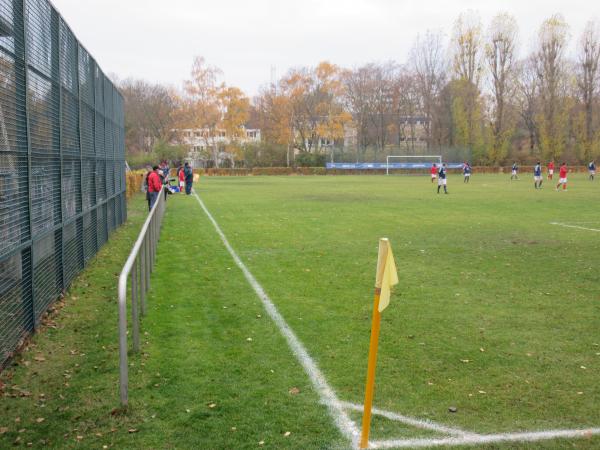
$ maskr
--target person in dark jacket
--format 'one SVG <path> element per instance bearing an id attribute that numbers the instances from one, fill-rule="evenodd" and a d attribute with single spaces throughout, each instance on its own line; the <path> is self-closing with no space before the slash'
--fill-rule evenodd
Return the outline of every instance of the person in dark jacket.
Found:
<path id="1" fill-rule="evenodd" d="M 184 166 L 185 183 L 185 187 L 186 195 L 190 195 L 191 193 L 192 186 L 193 182 L 193 171 L 188 162 L 186 162 Z"/>

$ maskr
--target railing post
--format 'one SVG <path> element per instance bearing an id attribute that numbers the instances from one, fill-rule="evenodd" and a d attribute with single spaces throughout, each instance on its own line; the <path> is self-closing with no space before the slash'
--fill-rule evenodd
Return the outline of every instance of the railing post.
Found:
<path id="1" fill-rule="evenodd" d="M 145 274 L 146 278 L 146 285 L 147 293 L 150 289 L 150 281 L 151 255 L 149 249 L 149 237 L 147 236 L 144 243 L 145 244 L 146 262 Z"/>
<path id="2" fill-rule="evenodd" d="M 137 257 L 134 261 L 131 274 L 131 304 L 133 343 L 133 349 L 135 353 L 139 352 L 140 348 L 140 335 L 139 337 L 140 329 L 137 300 Z"/>
<path id="3" fill-rule="evenodd" d="M 146 314 L 146 305 L 143 294 L 142 296 L 141 294 L 141 290 L 140 288 L 140 292 L 138 296 L 138 303 L 140 310 L 141 316 L 145 316 Z M 139 284 L 141 288 L 141 276 L 140 277 L 141 260 L 138 258 L 136 258 L 137 263 L 134 268 L 135 270 L 136 284 Z"/>
<path id="4" fill-rule="evenodd" d="M 119 325 L 119 355 L 120 377 L 120 396 L 122 406 L 127 406 L 128 402 L 128 366 L 127 343 L 127 320 L 126 289 L 127 277 L 119 277 Z"/>

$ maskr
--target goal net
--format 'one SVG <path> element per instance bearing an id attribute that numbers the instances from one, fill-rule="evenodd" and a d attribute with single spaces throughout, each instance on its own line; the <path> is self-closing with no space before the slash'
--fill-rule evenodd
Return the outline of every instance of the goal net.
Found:
<path id="1" fill-rule="evenodd" d="M 432 167 L 432 163 L 438 166 L 442 164 L 442 155 L 388 155 L 386 162 L 386 175 L 390 175 L 390 169 L 428 169 Z"/>

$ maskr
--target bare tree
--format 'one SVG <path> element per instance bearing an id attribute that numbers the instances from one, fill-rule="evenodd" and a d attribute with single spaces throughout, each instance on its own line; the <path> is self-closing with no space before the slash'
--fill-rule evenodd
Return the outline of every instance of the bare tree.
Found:
<path id="1" fill-rule="evenodd" d="M 510 135 L 505 118 L 505 108 L 507 99 L 513 86 L 515 59 L 515 48 L 517 37 L 517 23 L 513 16 L 504 13 L 497 15 L 493 18 L 489 28 L 485 50 L 485 58 L 490 75 L 493 99 L 493 106 L 491 111 L 492 131 L 493 140 L 489 156 L 492 162 L 498 163 L 506 156 Z"/>
<path id="2" fill-rule="evenodd" d="M 555 15 L 543 22 L 538 34 L 538 47 L 536 53 L 536 65 L 541 105 L 541 114 L 539 119 L 540 143 L 544 156 L 551 159 L 559 157 L 564 151 L 566 144 L 567 111 L 564 104 L 566 84 L 565 61 L 564 55 L 568 39 L 568 26 L 561 15 Z"/>
<path id="3" fill-rule="evenodd" d="M 401 69 L 396 78 L 394 86 L 394 94 L 395 128 L 398 135 L 398 143 L 405 141 L 408 148 L 414 153 L 417 138 L 416 131 L 416 120 L 422 119 L 423 110 L 420 93 L 418 86 L 417 75 L 405 67 Z"/>
<path id="4" fill-rule="evenodd" d="M 432 144 L 432 124 L 436 101 L 446 81 L 447 63 L 443 42 L 443 34 L 440 32 L 427 31 L 423 37 L 417 36 L 411 51 L 411 60 L 423 108 L 423 112 L 426 118 L 425 130 L 428 149 Z"/>
<path id="5" fill-rule="evenodd" d="M 364 153 L 369 143 L 369 118 L 371 113 L 370 109 L 371 105 L 369 98 L 371 94 L 373 65 L 369 64 L 352 70 L 345 71 L 343 77 L 345 89 L 345 105 L 347 109 L 352 115 L 357 134 L 357 158 L 360 153 Z"/>
<path id="6" fill-rule="evenodd" d="M 376 148 L 375 153 L 375 159 L 377 156 L 377 150 L 383 151 L 388 140 L 389 128 L 394 113 L 392 101 L 395 67 L 393 63 L 386 63 L 388 64 L 374 66 L 372 95 L 369 96 L 370 102 L 370 120 L 374 130 Z"/>
<path id="7" fill-rule="evenodd" d="M 529 151 L 532 156 L 539 143 L 539 136 L 536 119 L 538 98 L 538 80 L 535 60 L 535 56 L 531 55 L 530 57 L 517 63 L 516 68 L 517 75 L 516 80 L 516 101 L 521 119 L 528 132 L 529 138 Z"/>
<path id="8" fill-rule="evenodd" d="M 149 152 L 158 141 L 169 142 L 175 137 L 175 116 L 177 105 L 177 97 L 173 91 L 162 85 L 149 83 L 143 80 L 125 79 L 119 87 L 124 97 L 126 144 L 126 148 L 131 152 Z"/>
<path id="9" fill-rule="evenodd" d="M 600 42 L 598 24 L 592 21 L 589 21 L 581 37 L 578 55 L 577 85 L 580 97 L 583 104 L 585 114 L 583 144 L 583 157 L 587 160 L 592 157 L 592 143 L 594 140 L 593 109 L 594 101 L 596 97 L 598 89 L 599 76 L 598 69 L 600 57 Z"/>

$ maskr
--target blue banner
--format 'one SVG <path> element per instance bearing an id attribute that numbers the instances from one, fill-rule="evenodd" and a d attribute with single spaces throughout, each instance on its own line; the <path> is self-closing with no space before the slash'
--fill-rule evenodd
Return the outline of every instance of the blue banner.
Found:
<path id="1" fill-rule="evenodd" d="M 326 169 L 358 169 L 362 170 L 377 169 L 430 169 L 434 163 L 438 165 L 440 164 L 436 162 L 422 163 L 394 163 L 326 163 Z M 462 169 L 463 165 L 462 163 L 445 163 L 447 168 L 452 169 Z"/>

